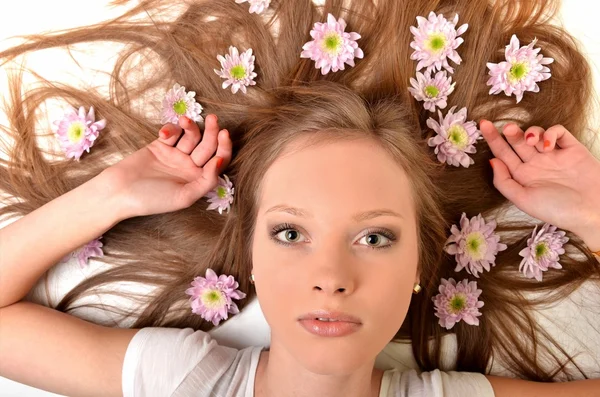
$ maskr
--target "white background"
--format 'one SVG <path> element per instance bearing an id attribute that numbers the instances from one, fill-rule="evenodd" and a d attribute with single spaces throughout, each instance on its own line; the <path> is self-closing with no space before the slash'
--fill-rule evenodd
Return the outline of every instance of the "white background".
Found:
<path id="1" fill-rule="evenodd" d="M 110 10 L 107 6 L 109 2 L 104 0 L 0 0 L 0 50 L 16 44 L 17 40 L 8 38 L 14 36 L 85 25 L 108 19 L 121 13 L 119 9 Z M 567 29 L 579 38 L 593 64 L 596 84 L 600 79 L 600 26 L 598 19 L 600 4 L 591 0 L 564 0 L 562 19 Z M 34 54 L 28 57 L 28 66 L 52 80 L 77 82 L 83 79 L 90 80 L 90 71 L 82 71 L 73 64 L 68 56 L 54 51 L 44 51 L 39 54 Z M 0 377 L 0 397 L 45 397 L 58 395 L 34 389 Z M 102 68 L 103 65 L 110 64 L 107 60 L 114 60 L 115 47 L 103 46 L 96 50 L 90 60 L 83 63 L 84 67 Z M 0 93 L 6 93 L 6 70 L 0 70 Z M 0 123 L 5 124 L 5 118 L 0 113 Z M 56 110 L 50 110 L 50 115 L 56 114 Z M 97 64 L 95 60 L 100 60 L 101 64 Z M 593 125 L 596 129 L 598 124 Z"/>

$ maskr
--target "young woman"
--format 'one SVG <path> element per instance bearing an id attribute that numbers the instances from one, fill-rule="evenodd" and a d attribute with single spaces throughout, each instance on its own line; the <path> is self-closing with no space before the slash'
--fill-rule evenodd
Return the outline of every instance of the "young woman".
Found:
<path id="1" fill-rule="evenodd" d="M 23 99 L 13 84 L 10 134 L 16 140 L 0 176 L 2 190 L 21 201 L 8 203 L 2 214 L 27 214 L 0 231 L 1 266 L 0 293 L 0 375 L 64 395 L 371 396 L 436 395 L 590 395 L 600 387 L 599 380 L 547 383 L 496 377 L 486 371 L 490 359 L 503 360 L 516 376 L 539 381 L 555 380 L 561 370 L 568 380 L 578 377 L 567 369 L 572 357 L 551 350 L 541 328 L 529 320 L 537 304 L 553 302 L 600 273 L 593 251 L 600 250 L 598 199 L 600 163 L 577 139 L 585 124 L 583 109 L 589 92 L 589 70 L 564 32 L 550 28 L 543 16 L 549 10 L 531 2 L 439 4 L 434 11 L 460 15 L 470 25 L 461 65 L 455 72 L 456 87 L 447 104 L 466 106 L 472 116 L 515 120 L 503 129 L 508 144 L 489 121 L 479 123 L 483 137 L 469 167 L 444 166 L 426 143 L 433 134 L 426 109 L 406 93 L 415 65 L 400 32 L 432 5 L 410 1 L 410 8 L 396 1 L 326 2 L 323 12 L 344 15 L 351 31 L 360 31 L 364 56 L 350 69 L 324 75 L 299 53 L 313 23 L 323 19 L 308 1 L 271 2 L 271 22 L 249 14 L 243 6 L 229 1 L 195 2 L 175 22 L 114 22 L 25 45 L 1 54 L 6 59 L 32 48 L 91 39 L 98 35 L 130 41 L 133 49 L 153 48 L 162 74 L 118 92 L 110 102 L 87 92 L 56 86 L 28 93 Z M 494 266 L 476 275 L 456 272 L 456 257 L 444 254 L 450 226 L 464 213 L 494 218 L 507 199 L 531 216 L 569 231 L 568 253 L 560 256 L 562 268 L 545 271 L 541 282 L 519 273 L 519 255 L 534 227 L 506 224 L 497 228 L 507 249 L 498 251 Z M 212 324 L 207 311 L 190 314 L 189 283 L 208 269 L 236 277 L 242 306 L 255 291 L 272 332 L 270 349 L 250 348 L 239 351 L 216 345 L 205 332 Z M 33 109 L 52 94 L 92 104 L 109 124 L 80 161 L 48 159 L 35 143 Z M 537 34 L 546 54 L 562 60 L 540 93 L 527 93 L 519 104 L 488 94 L 480 60 L 500 60 L 496 53 L 514 30 L 527 37 Z M 135 281 L 160 285 L 131 329 L 106 328 L 63 313 L 82 291 L 112 281 Z M 35 282 L 61 258 L 102 234 L 106 260 L 116 263 L 114 269 L 79 286 L 55 310 L 21 301 Z M 452 326 L 459 348 L 455 372 L 440 372 L 442 327 L 435 301 L 441 280 L 464 277 L 480 287 L 481 312 Z M 166 77 L 194 88 L 206 113 L 202 131 L 187 115 L 158 129 L 129 105 Z M 258 76 L 244 96 L 223 90 L 207 54 L 229 42 L 241 45 L 255 49 Z M 375 370 L 374 358 L 392 338 L 409 337 L 423 373 Z M 207 210 L 202 198 L 214 189 L 224 172 L 235 185 L 234 200 L 223 213 Z M 145 2 L 127 17 L 143 11 L 151 16 L 162 11 L 160 2 Z M 525 300 L 523 292 L 551 290 L 541 302 Z M 277 42 L 267 33 L 274 20 L 280 24 Z M 519 128 L 516 123 L 549 127 Z M 474 244 L 501 244 L 487 239 Z M 490 26 L 506 26 L 504 33 Z M 125 157 L 115 162 L 114 153 Z"/>

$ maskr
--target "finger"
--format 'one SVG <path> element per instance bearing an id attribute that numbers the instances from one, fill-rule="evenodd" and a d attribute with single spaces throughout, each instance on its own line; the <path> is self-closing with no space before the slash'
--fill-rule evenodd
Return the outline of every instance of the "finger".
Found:
<path id="1" fill-rule="evenodd" d="M 202 170 L 202 173 L 200 177 L 184 185 L 182 189 L 182 197 L 188 206 L 194 203 L 218 185 L 218 180 L 219 174 L 218 170 L 222 165 L 223 159 L 216 156 L 206 163 Z"/>
<path id="2" fill-rule="evenodd" d="M 558 147 L 563 149 L 579 145 L 581 144 L 564 126 L 560 125 L 556 125 L 549 128 L 546 132 L 550 134 L 550 143 L 544 151 L 549 151 L 553 149 L 557 144 Z"/>
<path id="3" fill-rule="evenodd" d="M 189 154 L 193 151 L 200 141 L 201 139 L 201 135 L 200 130 L 197 124 L 193 121 L 185 116 L 181 116 L 179 119 L 179 125 L 184 129 L 184 134 L 175 147 L 184 153 Z M 207 118 L 212 119 L 210 116 Z"/>
<path id="4" fill-rule="evenodd" d="M 520 208 L 526 195 L 525 188 L 512 178 L 509 169 L 503 161 L 497 158 L 495 158 L 489 161 L 493 169 L 494 178 L 493 183 L 497 190 L 504 196 L 518 207 Z"/>
<path id="5" fill-rule="evenodd" d="M 202 138 L 202 140 L 191 153 L 190 156 L 193 162 L 199 167 L 203 167 L 215 153 L 218 145 L 217 138 L 219 131 L 219 127 L 216 118 L 207 117 L 205 128 Z"/>
<path id="6" fill-rule="evenodd" d="M 495 126 L 489 120 L 480 120 L 480 130 L 483 136 L 486 140 L 493 154 L 507 165 L 510 170 L 515 170 L 522 162 L 519 156 L 515 153 L 511 147 L 498 132 Z"/>
<path id="7" fill-rule="evenodd" d="M 180 136 L 182 131 L 180 127 L 176 125 L 171 123 L 166 123 L 159 131 L 159 141 L 171 146 L 175 145 Z"/>
<path id="8" fill-rule="evenodd" d="M 219 165 L 218 171 L 219 174 L 223 173 L 223 170 L 227 169 L 232 157 L 232 142 L 230 138 L 228 130 L 221 130 L 218 135 L 218 146 L 216 156 L 223 159 L 222 164 Z"/>
<path id="9" fill-rule="evenodd" d="M 536 138 L 537 130 L 533 127 L 529 128 L 525 134 L 520 127 L 513 123 L 509 123 L 504 128 L 504 134 L 508 142 L 523 162 L 528 162 L 536 155 L 539 153 L 534 146 L 530 145 Z"/>

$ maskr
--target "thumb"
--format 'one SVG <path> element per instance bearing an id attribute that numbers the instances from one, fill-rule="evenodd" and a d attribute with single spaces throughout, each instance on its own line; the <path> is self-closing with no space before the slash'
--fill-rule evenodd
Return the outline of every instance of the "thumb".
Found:
<path id="1" fill-rule="evenodd" d="M 518 207 L 520 207 L 524 201 L 526 196 L 525 188 L 513 179 L 506 164 L 502 160 L 495 158 L 490 160 L 490 164 L 493 169 L 493 183 L 497 190 L 504 196 Z"/>
<path id="2" fill-rule="evenodd" d="M 219 178 L 219 169 L 223 161 L 223 158 L 215 156 L 202 167 L 202 172 L 201 177 L 190 182 L 184 185 L 181 192 L 183 200 L 190 206 L 195 202 L 217 187 Z"/>

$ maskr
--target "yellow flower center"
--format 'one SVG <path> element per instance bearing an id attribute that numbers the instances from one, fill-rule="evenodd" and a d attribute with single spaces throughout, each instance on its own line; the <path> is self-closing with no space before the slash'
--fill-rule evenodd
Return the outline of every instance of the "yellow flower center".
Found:
<path id="1" fill-rule="evenodd" d="M 512 65 L 509 72 L 509 80 L 512 82 L 517 82 L 521 80 L 526 76 L 529 71 L 529 68 L 527 63 L 523 62 L 519 62 Z"/>
<path id="2" fill-rule="evenodd" d="M 332 55 L 335 55 L 339 53 L 342 47 L 342 43 L 343 41 L 341 36 L 336 32 L 330 32 L 323 38 L 322 45 L 322 49 L 326 52 Z"/>
<path id="3" fill-rule="evenodd" d="M 484 258 L 487 251 L 487 243 L 485 238 L 481 232 L 477 231 L 468 234 L 466 238 L 466 249 L 469 256 L 475 260 L 480 260 Z"/>
<path id="4" fill-rule="evenodd" d="M 239 64 L 231 68 L 230 73 L 233 78 L 238 80 L 242 79 L 246 77 L 246 70 L 243 65 Z"/>
<path id="5" fill-rule="evenodd" d="M 70 124 L 67 135 L 69 140 L 74 143 L 78 142 L 84 137 L 84 133 L 86 128 L 84 124 L 79 121 L 77 121 Z"/>
<path id="6" fill-rule="evenodd" d="M 540 242 L 542 243 L 538 243 L 535 247 L 535 256 L 536 260 L 539 260 L 549 252 L 549 248 L 546 242 Z"/>
<path id="7" fill-rule="evenodd" d="M 467 298 L 464 294 L 460 293 L 458 293 L 452 297 L 448 304 L 448 312 L 452 313 L 453 314 L 457 314 L 461 312 L 466 306 Z"/>
<path id="8" fill-rule="evenodd" d="M 426 48 L 432 52 L 436 53 L 439 52 L 445 48 L 446 44 L 446 38 L 443 34 L 439 33 L 434 33 L 429 36 L 425 43 Z"/>
<path id="9" fill-rule="evenodd" d="M 225 198 L 227 194 L 227 190 L 226 188 L 222 186 L 218 186 L 216 189 L 216 192 L 218 196 L 220 199 L 224 199 Z"/>
<path id="10" fill-rule="evenodd" d="M 173 104 L 173 109 L 177 115 L 183 115 L 186 113 L 187 109 L 187 105 L 185 101 L 183 100 L 179 100 Z"/>
<path id="11" fill-rule="evenodd" d="M 468 134 L 464 127 L 460 125 L 453 125 L 448 132 L 448 138 L 451 143 L 459 149 L 463 149 L 467 146 L 468 142 Z"/>
<path id="12" fill-rule="evenodd" d="M 426 87 L 424 91 L 427 97 L 432 98 L 437 97 L 439 93 L 439 89 L 435 86 L 434 85 L 430 85 Z"/>
<path id="13" fill-rule="evenodd" d="M 226 300 L 224 294 L 220 290 L 212 289 L 206 289 L 202 294 L 200 298 L 204 306 L 210 309 L 217 309 L 221 307 L 226 304 Z"/>

